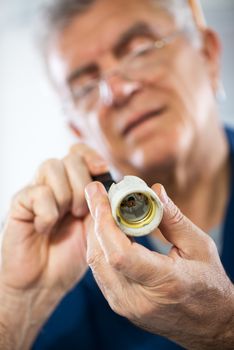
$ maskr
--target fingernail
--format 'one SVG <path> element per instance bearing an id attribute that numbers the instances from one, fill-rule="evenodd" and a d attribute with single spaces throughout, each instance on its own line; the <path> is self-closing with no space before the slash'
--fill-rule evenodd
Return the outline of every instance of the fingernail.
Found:
<path id="1" fill-rule="evenodd" d="M 163 204 L 167 204 L 169 198 L 168 197 L 164 187 L 161 185 L 160 194 L 160 198 Z"/>
<path id="2" fill-rule="evenodd" d="M 92 199 L 94 198 L 96 193 L 97 193 L 98 184 L 95 182 L 91 182 L 93 183 L 88 184 L 85 189 L 85 195 L 88 207 L 93 218 L 95 217 L 95 201 Z"/>
<path id="3" fill-rule="evenodd" d="M 96 161 L 92 163 L 92 168 L 93 172 L 97 173 L 96 172 L 100 173 L 98 172 L 102 171 L 100 172 L 105 172 L 109 170 L 109 168 L 106 162 L 102 160 L 94 160 Z"/>
<path id="4" fill-rule="evenodd" d="M 88 184 L 85 188 L 85 196 L 87 201 L 89 202 L 90 199 L 94 196 L 98 189 L 98 185 L 97 182 L 92 182 Z"/>
<path id="5" fill-rule="evenodd" d="M 101 158 L 99 159 L 96 158 L 94 161 L 94 164 L 97 166 L 107 166 L 107 162 Z"/>

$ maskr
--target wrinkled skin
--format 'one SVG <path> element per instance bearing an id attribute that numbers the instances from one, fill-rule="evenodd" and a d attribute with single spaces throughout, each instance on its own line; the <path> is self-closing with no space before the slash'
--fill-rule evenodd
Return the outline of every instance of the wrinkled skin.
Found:
<path id="1" fill-rule="evenodd" d="M 168 337 L 189 349 L 231 349 L 234 344 L 233 332 L 234 312 L 234 289 L 221 264 L 214 241 L 185 217 L 167 196 L 165 190 L 159 185 L 154 185 L 153 189 L 159 196 L 164 206 L 164 212 L 163 219 L 159 227 L 165 237 L 173 246 L 168 256 L 153 252 L 138 244 L 129 240 L 116 226 L 112 217 L 109 202 L 103 186 L 97 183 L 87 185 L 86 195 L 94 221 L 93 229 L 88 232 L 88 262 L 99 286 L 112 309 L 119 314 L 127 318 L 138 326 L 150 332 Z M 105 223 L 101 220 L 105 215 Z"/>

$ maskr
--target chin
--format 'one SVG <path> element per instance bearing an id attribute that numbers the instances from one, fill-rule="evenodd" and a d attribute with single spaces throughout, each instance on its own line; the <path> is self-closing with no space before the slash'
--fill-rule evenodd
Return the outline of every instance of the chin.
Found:
<path id="1" fill-rule="evenodd" d="M 169 137 L 165 137 L 157 138 L 157 140 L 153 140 L 149 141 L 140 147 L 136 147 L 132 152 L 129 158 L 132 167 L 138 171 L 144 173 L 146 172 L 149 173 L 153 171 L 155 173 L 161 173 L 171 171 L 178 165 L 188 151 L 188 144 L 186 141 L 185 143 L 186 137 L 175 137 L 180 135 L 177 135 L 174 134 Z"/>

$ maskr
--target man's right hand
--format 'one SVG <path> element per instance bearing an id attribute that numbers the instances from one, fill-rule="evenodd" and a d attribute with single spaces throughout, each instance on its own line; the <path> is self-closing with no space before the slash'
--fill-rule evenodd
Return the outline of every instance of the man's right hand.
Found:
<path id="1" fill-rule="evenodd" d="M 107 165 L 101 157 L 85 145 L 80 144 L 73 147 L 69 155 L 62 160 L 47 160 L 39 169 L 33 185 L 27 187 L 17 194 L 13 201 L 3 233 L 1 274 L 0 272 L 0 298 L 4 304 L 4 310 L 0 309 L 0 323 L 6 321 L 6 327 L 13 325 L 10 314 L 14 311 L 12 304 L 16 303 L 16 309 L 20 309 L 19 304 L 22 308 L 22 300 L 27 298 L 27 310 L 21 310 L 28 313 L 28 318 L 36 319 L 40 324 L 44 322 L 63 295 L 73 287 L 82 277 L 87 269 L 86 256 L 86 232 L 89 226 L 90 216 L 84 196 L 84 188 L 91 180 L 91 175 L 97 175 L 108 171 Z M 9 312 L 6 305 L 11 305 Z M 4 321 L 1 317 L 1 311 L 4 316 Z M 17 317 L 14 313 L 13 317 Z"/>

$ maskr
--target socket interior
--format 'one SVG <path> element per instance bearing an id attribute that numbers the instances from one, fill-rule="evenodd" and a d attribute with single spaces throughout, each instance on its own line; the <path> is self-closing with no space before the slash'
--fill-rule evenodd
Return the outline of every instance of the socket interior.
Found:
<path id="1" fill-rule="evenodd" d="M 117 209 L 117 218 L 121 224 L 131 228 L 140 228 L 145 226 L 149 224 L 153 219 L 155 215 L 156 209 L 156 205 L 155 201 L 149 194 L 145 193 L 138 192 L 134 192 L 129 194 L 122 199 Z"/>

